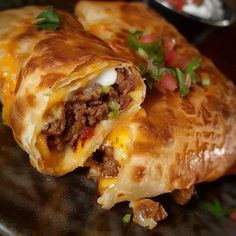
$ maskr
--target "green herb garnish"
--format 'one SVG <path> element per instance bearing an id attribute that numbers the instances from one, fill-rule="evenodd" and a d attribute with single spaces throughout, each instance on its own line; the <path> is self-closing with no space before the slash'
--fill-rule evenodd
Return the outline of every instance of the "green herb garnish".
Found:
<path id="1" fill-rule="evenodd" d="M 110 92 L 111 86 L 102 86 L 102 93 L 107 94 Z"/>
<path id="2" fill-rule="evenodd" d="M 109 119 L 113 119 L 117 117 L 118 111 L 112 111 L 108 113 L 108 117 Z"/>
<path id="3" fill-rule="evenodd" d="M 118 102 L 114 101 L 110 101 L 108 104 L 109 109 L 114 110 L 119 110 L 120 106 Z"/>
<path id="4" fill-rule="evenodd" d="M 156 66 L 154 66 L 152 71 L 151 72 L 150 78 L 155 81 L 158 81 L 160 78 L 160 69 Z"/>
<path id="5" fill-rule="evenodd" d="M 233 209 L 225 208 L 223 208 L 219 200 L 217 199 L 215 199 L 213 203 L 207 202 L 203 202 L 202 205 L 205 209 L 212 213 L 213 215 L 221 217 L 226 216 L 228 214 L 233 211 Z"/>
<path id="6" fill-rule="evenodd" d="M 203 86 L 207 86 L 210 85 L 210 78 L 208 74 L 204 73 L 203 73 L 201 77 L 201 82 Z"/>
<path id="7" fill-rule="evenodd" d="M 192 62 L 185 68 L 184 73 L 189 75 L 191 79 L 191 82 L 194 84 L 198 83 L 197 82 L 197 77 L 195 72 L 194 71 L 200 67 L 201 59 L 198 57 L 193 57 L 192 60 Z"/>
<path id="8" fill-rule="evenodd" d="M 46 10 L 40 13 L 36 18 L 36 20 L 35 27 L 39 29 L 44 29 L 49 30 L 47 29 L 57 30 L 60 26 L 60 17 L 58 13 L 54 10 L 53 6 L 48 6 Z"/>
<path id="9" fill-rule="evenodd" d="M 152 58 L 152 64 L 158 66 L 162 66 L 164 64 L 165 58 L 165 52 L 159 47 L 158 51 L 156 53 Z"/>
<path id="10" fill-rule="evenodd" d="M 108 107 L 110 111 L 108 114 L 108 118 L 110 119 L 114 119 L 117 115 L 120 108 L 120 106 L 118 102 L 114 101 L 110 101 L 108 104 Z"/>
<path id="11" fill-rule="evenodd" d="M 128 37 L 128 46 L 138 52 L 138 51 L 143 53 L 144 52 L 150 57 L 154 56 L 158 50 L 161 46 L 161 40 L 159 39 L 153 42 L 149 43 L 143 43 L 139 41 L 140 37 L 144 34 L 143 33 L 142 31 L 133 31 L 133 33 L 131 32 L 129 32 Z"/>
<path id="12" fill-rule="evenodd" d="M 124 215 L 123 219 L 122 217 L 123 222 L 127 224 L 128 223 L 130 223 L 131 219 L 131 214 L 128 214 Z"/>
<path id="13" fill-rule="evenodd" d="M 185 70 L 181 70 L 177 68 L 171 66 L 165 67 L 166 52 L 168 52 L 168 49 L 165 49 L 164 45 L 165 41 L 160 38 L 157 39 L 154 37 L 149 40 L 141 37 L 148 35 L 153 36 L 151 32 L 145 33 L 144 31 L 138 30 L 134 28 L 131 28 L 128 35 L 127 41 L 130 48 L 134 49 L 139 56 L 144 59 L 148 63 L 145 65 L 139 66 L 139 70 L 141 75 L 145 78 L 145 82 L 150 89 L 152 89 L 155 82 L 160 82 L 163 77 L 165 73 L 168 73 L 175 77 L 178 83 L 179 92 L 182 97 L 186 96 L 189 92 L 189 87 L 193 84 L 200 82 L 197 75 L 195 71 L 200 67 L 201 63 L 201 59 L 197 56 L 192 58 L 192 61 L 186 66 Z M 202 85 L 207 85 L 210 81 L 202 81 Z M 190 78 L 191 82 L 186 79 Z M 189 84 L 186 83 L 189 82 Z"/>
<path id="14" fill-rule="evenodd" d="M 189 89 L 186 83 L 185 78 L 185 74 L 182 72 L 177 68 L 176 69 L 176 73 L 179 84 L 179 87 L 180 93 L 182 97 L 187 95 L 189 93 Z"/>
<path id="15" fill-rule="evenodd" d="M 202 81 L 202 85 L 206 86 L 209 85 L 210 85 L 210 79 L 203 79 Z"/>

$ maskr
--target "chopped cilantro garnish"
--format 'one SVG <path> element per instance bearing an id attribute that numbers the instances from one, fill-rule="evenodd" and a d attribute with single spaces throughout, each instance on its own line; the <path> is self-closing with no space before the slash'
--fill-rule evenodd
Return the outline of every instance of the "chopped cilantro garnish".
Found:
<path id="1" fill-rule="evenodd" d="M 147 60 L 149 56 L 148 55 L 142 48 L 138 48 L 137 52 L 142 58 Z"/>
<path id="2" fill-rule="evenodd" d="M 60 26 L 60 17 L 58 13 L 54 10 L 53 6 L 48 6 L 46 10 L 40 13 L 36 18 L 36 20 L 35 27 L 41 29 L 50 29 L 55 30 L 59 28 Z"/>
<path id="3" fill-rule="evenodd" d="M 110 90 L 111 86 L 102 86 L 102 93 L 107 94 L 111 91 Z"/>
<path id="4" fill-rule="evenodd" d="M 154 80 L 154 81 L 158 81 L 160 78 L 160 69 L 156 66 L 154 66 L 152 71 L 151 74 L 150 78 Z"/>
<path id="5" fill-rule="evenodd" d="M 185 96 L 189 93 L 189 89 L 187 85 L 185 80 L 185 76 L 183 72 L 181 72 L 177 67 L 176 70 L 177 77 L 179 84 L 179 88 L 181 96 Z"/>
<path id="6" fill-rule="evenodd" d="M 171 74 L 172 76 L 176 77 L 176 72 L 173 68 L 169 67 L 170 68 L 164 67 L 163 67 L 159 69 L 160 73 L 159 71 L 161 77 L 164 73 L 166 73 L 167 72 Z"/>
<path id="7" fill-rule="evenodd" d="M 108 113 L 108 117 L 109 119 L 113 119 L 117 117 L 118 111 L 112 111 Z"/>
<path id="8" fill-rule="evenodd" d="M 131 214 L 128 214 L 124 215 L 123 219 L 122 217 L 123 222 L 127 224 L 128 223 L 130 223 L 131 219 Z"/>
<path id="9" fill-rule="evenodd" d="M 200 67 L 200 65 L 201 59 L 198 57 L 193 57 L 192 60 L 192 62 L 185 68 L 184 73 L 189 75 L 191 79 L 191 82 L 194 84 L 198 83 L 197 82 L 197 77 L 194 71 Z"/>
<path id="10" fill-rule="evenodd" d="M 233 211 L 233 209 L 225 208 L 222 207 L 221 202 L 217 199 L 215 199 L 213 203 L 209 202 L 203 202 L 202 205 L 204 208 L 216 216 L 220 216 L 221 217 L 226 215 Z"/>
<path id="11" fill-rule="evenodd" d="M 137 28 L 133 27 L 132 26 L 129 30 L 129 33 L 133 33 L 132 34 L 138 31 Z"/>
<path id="12" fill-rule="evenodd" d="M 143 33 L 142 31 L 135 31 L 132 33 L 133 32 L 129 32 L 128 37 L 128 46 L 138 52 L 138 49 L 140 52 L 140 49 L 146 53 L 149 57 L 154 56 L 158 49 L 161 45 L 161 40 L 159 40 L 159 39 L 153 42 L 149 43 L 143 43 L 139 41 L 140 37 L 144 34 Z"/>
<path id="13" fill-rule="evenodd" d="M 191 63 L 189 63 L 183 71 L 178 68 L 176 68 L 167 62 L 166 56 L 170 50 L 174 51 L 174 45 L 169 50 L 165 45 L 165 39 L 157 38 L 157 36 L 151 32 L 147 32 L 141 31 L 134 28 L 129 30 L 128 39 L 128 46 L 136 51 L 136 53 L 146 61 L 146 66 L 138 66 L 141 76 L 145 77 L 145 82 L 150 89 L 154 88 L 153 87 L 153 83 L 159 82 L 163 79 L 166 79 L 170 77 L 165 77 L 165 73 L 169 73 L 171 76 L 176 78 L 178 82 L 178 86 L 181 96 L 186 96 L 189 92 L 189 87 L 193 84 L 200 82 L 197 74 L 195 71 L 200 67 L 201 63 L 201 59 L 197 56 L 193 57 Z M 201 80 L 203 85 L 206 85 L 210 82 Z M 168 86 L 163 82 L 165 88 L 170 90 Z M 175 89 L 171 90 L 174 91 Z M 165 66 L 168 65 L 168 67 Z"/>
<path id="14" fill-rule="evenodd" d="M 208 74 L 204 73 L 202 74 L 201 75 L 201 82 L 203 86 L 211 85 L 210 84 L 210 76 Z"/>
<path id="15" fill-rule="evenodd" d="M 108 114 L 108 118 L 110 119 L 114 119 L 117 115 L 120 108 L 120 106 L 118 102 L 114 101 L 110 101 L 108 104 L 108 109 L 109 107 L 110 111 Z"/>
<path id="16" fill-rule="evenodd" d="M 159 66 L 163 65 L 165 57 L 165 54 L 163 50 L 159 47 L 159 49 L 156 53 L 152 58 L 152 61 L 153 65 Z"/>
<path id="17" fill-rule="evenodd" d="M 109 109 L 113 110 L 117 110 L 118 111 L 120 107 L 119 103 L 115 101 L 110 101 L 108 104 Z"/>
<path id="18" fill-rule="evenodd" d="M 203 79 L 202 81 L 202 85 L 206 86 L 209 85 L 210 85 L 210 79 Z"/>

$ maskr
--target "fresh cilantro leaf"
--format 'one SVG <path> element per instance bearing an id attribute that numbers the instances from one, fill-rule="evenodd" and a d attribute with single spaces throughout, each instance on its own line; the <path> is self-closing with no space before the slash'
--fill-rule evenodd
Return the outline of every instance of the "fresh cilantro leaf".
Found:
<path id="1" fill-rule="evenodd" d="M 210 85 L 210 79 L 206 79 L 202 80 L 202 85 L 205 86 Z"/>
<path id="2" fill-rule="evenodd" d="M 177 67 L 176 70 L 177 77 L 179 84 L 179 88 L 181 96 L 183 96 L 183 97 L 187 95 L 189 93 L 189 89 L 187 85 L 186 84 L 185 80 L 185 76 L 183 72 L 181 72 Z"/>
<path id="3" fill-rule="evenodd" d="M 113 119 L 116 117 L 120 108 L 120 106 L 118 102 L 114 101 L 110 101 L 108 104 L 108 109 L 109 107 L 110 111 L 108 114 L 108 118 Z"/>
<path id="4" fill-rule="evenodd" d="M 109 109 L 114 110 L 119 110 L 120 106 L 118 102 L 114 101 L 110 101 L 108 104 Z"/>
<path id="5" fill-rule="evenodd" d="M 151 72 L 150 78 L 154 80 L 154 81 L 158 81 L 160 79 L 160 75 L 159 68 L 156 66 L 154 66 Z"/>
<path id="6" fill-rule="evenodd" d="M 156 52 L 158 48 L 159 48 L 161 44 L 161 40 L 159 40 L 159 39 L 153 42 L 149 43 L 143 43 L 139 41 L 140 37 L 144 34 L 143 33 L 142 31 L 136 31 L 132 33 L 130 32 L 129 32 L 127 40 L 128 44 L 128 46 L 136 51 L 139 51 L 137 50 L 142 49 L 149 57 L 155 55 Z"/>
<path id="7" fill-rule="evenodd" d="M 102 86 L 102 93 L 107 94 L 110 92 L 111 86 Z"/>
<path id="8" fill-rule="evenodd" d="M 156 53 L 152 58 L 152 61 L 153 65 L 160 66 L 164 64 L 165 54 L 163 50 L 162 50 L 160 46 L 159 46 Z"/>
<path id="9" fill-rule="evenodd" d="M 142 58 L 147 60 L 149 56 L 148 55 L 142 48 L 138 48 L 137 52 Z"/>
<path id="10" fill-rule="evenodd" d="M 53 6 L 48 6 L 46 10 L 40 13 L 36 18 L 36 20 L 35 27 L 41 29 L 50 29 L 55 30 L 59 28 L 60 26 L 60 17 L 58 13 L 54 10 Z"/>
<path id="11" fill-rule="evenodd" d="M 140 44 L 138 40 L 139 40 L 140 36 L 142 36 L 142 31 L 135 31 L 132 33 L 133 32 L 129 32 L 127 42 L 128 40 L 128 46 L 136 51 L 137 51 L 139 47 L 139 43 Z"/>
<path id="12" fill-rule="evenodd" d="M 127 224 L 128 223 L 130 223 L 131 219 L 131 214 L 128 214 L 124 215 L 123 219 L 122 217 L 123 222 Z"/>
<path id="13" fill-rule="evenodd" d="M 214 215 L 217 216 L 222 217 L 230 213 L 234 209 L 224 208 L 222 207 L 220 201 L 217 199 L 215 199 L 213 203 L 209 202 L 203 202 L 202 205 L 203 207 Z"/>
<path id="14" fill-rule="evenodd" d="M 201 82 L 203 86 L 205 86 L 210 85 L 210 81 L 211 83 L 209 74 L 205 73 L 204 73 L 202 74 L 201 75 Z"/>
<path id="15" fill-rule="evenodd" d="M 190 73 L 200 67 L 201 63 L 201 61 L 200 57 L 197 56 L 192 58 L 192 62 L 186 67 L 185 72 L 186 73 Z"/>
<path id="16" fill-rule="evenodd" d="M 177 77 L 176 72 L 173 68 L 169 67 L 162 67 L 159 69 L 160 73 L 159 71 L 161 77 L 164 73 L 166 73 L 167 72 L 171 74 L 173 77 Z"/>
<path id="17" fill-rule="evenodd" d="M 159 81 L 163 75 L 164 73 L 168 73 L 175 77 L 176 77 L 176 73 L 174 69 L 165 67 L 162 67 L 160 68 L 156 66 L 153 66 L 153 68 L 151 72 L 150 78 L 154 80 L 155 81 Z"/>
<path id="18" fill-rule="evenodd" d="M 118 111 L 112 111 L 108 113 L 108 117 L 109 119 L 113 119 L 117 117 L 118 113 Z"/>
<path id="19" fill-rule="evenodd" d="M 188 65 L 185 69 L 184 72 L 185 74 L 189 74 L 190 77 L 193 84 L 196 84 L 197 82 L 197 77 L 195 72 L 194 71 L 199 68 L 201 64 L 201 60 L 200 58 L 196 56 L 197 57 L 193 57 L 192 60 L 193 61 L 189 64 Z"/>

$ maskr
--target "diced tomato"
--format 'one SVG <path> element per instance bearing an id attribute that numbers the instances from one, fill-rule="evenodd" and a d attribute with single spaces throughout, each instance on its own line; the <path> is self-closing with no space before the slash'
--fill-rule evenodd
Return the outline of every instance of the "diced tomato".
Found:
<path id="1" fill-rule="evenodd" d="M 190 88 L 192 83 L 191 80 L 190 76 L 188 74 L 185 78 L 186 85 Z"/>
<path id="2" fill-rule="evenodd" d="M 167 51 L 165 56 L 165 60 L 166 66 L 171 66 L 173 63 L 176 57 L 176 52 L 173 50 L 169 50 L 171 51 Z"/>
<path id="3" fill-rule="evenodd" d="M 80 136 L 80 138 L 82 141 L 86 141 L 87 139 L 92 137 L 93 135 L 94 137 L 94 128 L 86 127 L 82 127 L 84 128 L 81 128 L 79 132 Z"/>
<path id="4" fill-rule="evenodd" d="M 142 35 L 139 40 L 141 43 L 151 43 L 157 40 L 159 36 L 158 34 L 149 34 L 145 35 Z"/>
<path id="5" fill-rule="evenodd" d="M 177 89 L 177 83 L 176 78 L 169 73 L 165 73 L 161 78 L 160 83 L 162 87 L 168 90 L 173 91 L 176 89 Z"/>
<path id="6" fill-rule="evenodd" d="M 166 2 L 167 2 L 173 7 L 177 10 L 182 10 L 183 6 L 186 4 L 186 0 L 166 0 Z"/>
<path id="7" fill-rule="evenodd" d="M 175 46 L 176 42 L 174 38 L 164 38 L 164 40 L 163 45 L 166 50 L 169 51 L 173 50 Z"/>
<path id="8" fill-rule="evenodd" d="M 230 218 L 236 221 L 236 210 L 230 213 Z"/>
<path id="9" fill-rule="evenodd" d="M 191 64 L 191 57 L 190 59 L 181 55 L 177 54 L 176 55 L 176 56 L 172 66 L 179 68 L 181 70 L 185 70 L 186 68 L 189 64 L 190 62 Z"/>

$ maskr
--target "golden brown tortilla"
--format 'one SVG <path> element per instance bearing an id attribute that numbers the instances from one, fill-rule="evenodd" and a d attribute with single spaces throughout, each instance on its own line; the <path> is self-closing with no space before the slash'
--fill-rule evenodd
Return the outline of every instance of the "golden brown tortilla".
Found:
<path id="1" fill-rule="evenodd" d="M 148 91 L 143 106 L 143 110 L 127 123 L 122 124 L 112 131 L 103 145 L 114 147 L 114 159 L 119 162 L 120 167 L 118 176 L 111 178 L 99 177 L 99 187 L 101 196 L 97 201 L 105 208 L 110 208 L 120 201 L 132 201 L 155 196 L 176 190 L 187 189 L 200 182 L 212 181 L 222 176 L 236 161 L 236 117 L 235 86 L 215 67 L 211 61 L 203 56 L 180 35 L 177 30 L 156 13 L 141 3 L 109 2 L 94 2 L 82 1 L 76 7 L 76 14 L 86 30 L 102 39 L 110 45 L 118 55 L 123 56 L 135 63 L 145 63 L 127 44 L 128 30 L 132 28 L 145 31 L 149 31 L 162 37 L 174 38 L 176 42 L 176 53 L 179 58 L 191 58 L 198 55 L 202 60 L 201 67 L 198 71 L 199 76 L 206 74 L 210 79 L 210 86 L 193 85 L 187 97 L 181 97 L 178 91 L 164 93 L 156 89 Z"/>
<path id="2" fill-rule="evenodd" d="M 59 29 L 55 31 L 51 30 L 37 29 L 34 25 L 37 15 L 47 8 L 33 6 L 0 12 L 0 96 L 3 107 L 3 120 L 6 125 L 10 126 L 17 142 L 30 156 L 31 163 L 40 171 L 47 174 L 56 175 L 62 175 L 78 167 L 83 165 L 86 160 L 100 145 L 113 126 L 121 119 L 125 119 L 138 111 L 145 93 L 145 86 L 138 72 L 129 61 L 118 58 L 111 48 L 99 39 L 86 32 L 82 26 L 74 17 L 63 11 L 58 11 L 61 18 L 61 24 Z M 105 118 L 94 126 L 94 134 L 83 142 L 79 138 L 73 146 L 66 144 L 60 151 L 49 148 L 48 141 L 48 136 L 42 132 L 43 127 L 49 123 L 52 118 L 56 120 L 58 115 L 75 92 L 79 93 L 80 89 L 85 87 L 89 89 L 90 83 L 96 82 L 96 77 L 106 70 L 113 68 L 122 68 L 126 69 L 138 80 L 135 89 L 128 94 L 133 99 L 126 109 L 118 113 L 118 116 L 114 119 Z"/>

